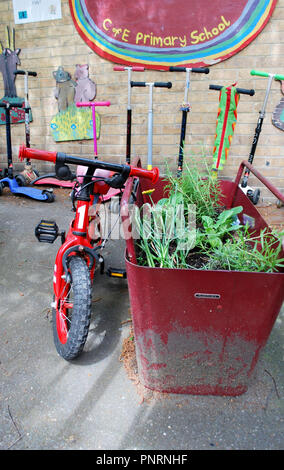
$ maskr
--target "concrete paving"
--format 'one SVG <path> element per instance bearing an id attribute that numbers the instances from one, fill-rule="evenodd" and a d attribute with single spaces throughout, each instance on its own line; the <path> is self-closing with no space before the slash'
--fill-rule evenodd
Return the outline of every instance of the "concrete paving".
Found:
<path id="1" fill-rule="evenodd" d="M 130 380 L 120 358 L 123 340 L 128 337 L 130 329 L 130 307 L 126 280 L 97 275 L 93 293 L 93 317 L 85 351 L 78 360 L 68 363 L 58 356 L 53 344 L 50 305 L 52 298 L 52 282 L 54 258 L 60 242 L 51 245 L 38 243 L 34 236 L 34 228 L 41 218 L 55 218 L 60 228 L 66 228 L 72 216 L 68 194 L 69 190 L 61 189 L 55 203 L 49 204 L 15 197 L 5 190 L 0 200 L 0 384 L 0 449 L 23 450 L 157 450 L 253 450 L 284 449 L 284 308 L 280 313 L 257 367 L 257 373 L 247 392 L 238 397 L 150 394 L 143 401 L 134 382 Z M 123 243 L 111 239 L 105 250 L 106 261 L 113 265 L 123 265 Z"/>

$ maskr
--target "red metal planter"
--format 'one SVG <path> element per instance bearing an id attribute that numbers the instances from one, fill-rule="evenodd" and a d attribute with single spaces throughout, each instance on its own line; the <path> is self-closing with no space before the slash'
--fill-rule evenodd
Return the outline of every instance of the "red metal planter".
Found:
<path id="1" fill-rule="evenodd" d="M 263 273 L 154 268 L 138 266 L 136 262 L 134 242 L 127 231 L 126 265 L 133 322 L 139 377 L 142 383 L 149 388 L 163 392 L 194 394 L 230 395 L 235 396 L 244 393 L 247 389 L 261 351 L 267 341 L 284 299 L 284 273 Z M 243 214 L 254 220 L 256 230 L 266 227 L 266 223 L 254 206 L 234 182 L 222 181 L 221 185 L 227 207 L 242 205 L 244 209 Z M 128 204 L 133 181 L 129 181 L 122 199 L 122 210 L 126 221 Z M 152 196 L 155 202 L 163 195 L 164 183 L 160 180 Z M 146 201 L 141 192 L 149 188 L 142 179 L 138 197 L 139 204 Z"/>

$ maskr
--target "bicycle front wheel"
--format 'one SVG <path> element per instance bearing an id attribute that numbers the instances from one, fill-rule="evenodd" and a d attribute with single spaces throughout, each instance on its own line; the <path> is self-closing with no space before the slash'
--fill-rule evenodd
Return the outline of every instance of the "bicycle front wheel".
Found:
<path id="1" fill-rule="evenodd" d="M 53 334 L 55 346 L 58 353 L 66 360 L 71 360 L 80 355 L 84 347 L 87 337 L 90 323 L 91 313 L 91 284 L 90 273 L 86 261 L 78 256 L 72 256 L 69 263 L 69 270 L 71 277 L 71 281 L 65 284 L 60 298 L 56 299 L 56 304 L 52 311 L 53 323 Z"/>

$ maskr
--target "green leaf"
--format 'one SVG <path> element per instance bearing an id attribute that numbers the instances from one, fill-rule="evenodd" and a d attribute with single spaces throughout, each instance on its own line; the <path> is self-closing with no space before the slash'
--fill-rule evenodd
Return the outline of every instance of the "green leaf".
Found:
<path id="1" fill-rule="evenodd" d="M 220 214 L 219 215 L 217 221 L 217 225 L 224 224 L 228 219 L 232 219 L 233 218 L 243 210 L 242 206 L 238 206 L 224 211 Z"/>
<path id="2" fill-rule="evenodd" d="M 214 221 L 211 217 L 207 216 L 202 216 L 202 221 L 205 229 L 208 228 L 212 228 L 214 225 Z"/>

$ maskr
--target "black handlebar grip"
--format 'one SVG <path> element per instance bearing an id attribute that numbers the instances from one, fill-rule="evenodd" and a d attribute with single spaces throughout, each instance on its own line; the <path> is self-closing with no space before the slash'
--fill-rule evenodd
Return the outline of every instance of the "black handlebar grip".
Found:
<path id="1" fill-rule="evenodd" d="M 252 96 L 254 96 L 255 92 L 255 90 L 254 89 L 250 89 L 236 88 L 237 92 L 240 94 L 244 94 Z M 219 90 L 220 91 L 223 87 L 224 86 L 216 85 L 209 85 L 209 89 L 215 90 Z"/>
<path id="2" fill-rule="evenodd" d="M 0 107 L 5 108 L 22 108 L 23 106 L 23 102 L 6 103 L 2 103 L 4 102 L 0 103 Z"/>
<path id="3" fill-rule="evenodd" d="M 191 73 L 192 72 L 199 73 L 203 73 L 208 74 L 210 71 L 208 67 L 201 67 L 199 68 L 190 68 Z M 169 69 L 169 71 L 186 72 L 187 68 L 186 67 L 170 66 Z"/>
<path id="4" fill-rule="evenodd" d="M 199 73 L 203 73 L 208 74 L 210 71 L 208 67 L 201 67 L 199 68 L 193 68 L 192 67 L 191 72 Z"/>
<path id="5" fill-rule="evenodd" d="M 37 72 L 27 71 L 28 72 L 21 70 L 18 70 L 14 71 L 14 74 L 17 75 L 17 74 L 21 75 L 25 75 L 26 73 L 30 76 L 37 76 Z"/>
<path id="6" fill-rule="evenodd" d="M 253 89 L 249 89 L 237 88 L 237 92 L 241 94 L 245 94 L 247 95 L 254 96 L 255 92 L 255 90 Z"/>
<path id="7" fill-rule="evenodd" d="M 169 71 L 185 72 L 186 71 L 186 67 L 172 66 L 170 66 L 169 69 Z"/>
<path id="8" fill-rule="evenodd" d="M 172 86 L 172 82 L 154 82 L 154 87 L 160 87 L 169 88 L 169 90 Z"/>
<path id="9" fill-rule="evenodd" d="M 131 86 L 132 87 L 136 87 L 134 86 L 140 87 L 144 87 L 146 86 L 146 82 L 138 82 L 132 81 L 130 82 Z"/>
<path id="10" fill-rule="evenodd" d="M 172 83 L 170 82 L 154 82 L 153 85 L 155 87 L 161 87 L 170 88 L 172 87 Z M 140 82 L 130 81 L 131 87 L 136 87 L 134 86 L 141 87 L 145 87 L 151 83 L 144 82 Z"/>

